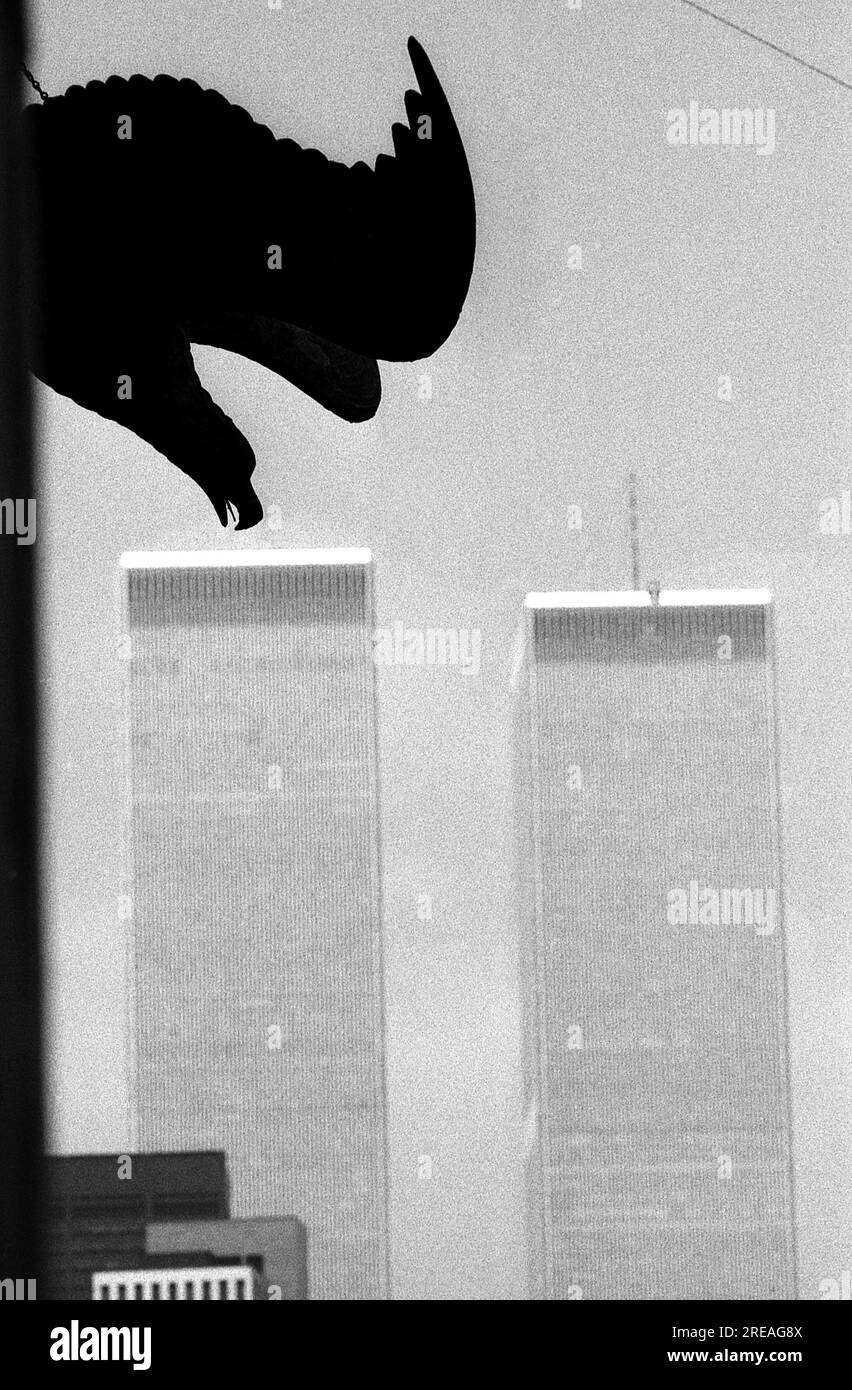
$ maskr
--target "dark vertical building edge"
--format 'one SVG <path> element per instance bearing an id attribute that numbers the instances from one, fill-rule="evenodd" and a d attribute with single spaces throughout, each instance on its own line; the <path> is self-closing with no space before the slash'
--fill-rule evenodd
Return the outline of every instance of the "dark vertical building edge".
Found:
<path id="1" fill-rule="evenodd" d="M 381 1044 L 380 1065 L 382 1097 L 385 1199 L 385 1262 L 386 1300 L 393 1301 L 393 1284 L 391 1213 L 391 1199 L 389 1092 L 387 1076 L 387 1025 L 386 925 L 382 887 L 384 880 L 384 849 L 381 794 L 382 774 L 378 680 L 372 654 L 372 636 L 376 628 L 376 595 L 375 568 L 372 562 L 367 569 L 365 579 L 365 604 L 368 626 L 367 638 L 370 650 L 374 761 L 374 776 L 373 795 L 378 832 L 375 855 L 376 892 L 380 903 L 379 958 L 379 1011 Z"/>
<path id="2" fill-rule="evenodd" d="M 38 1277 L 40 1270 L 37 1227 L 38 1184 L 43 1140 L 37 840 L 37 740 L 34 545 L 17 546 L 15 535 L 0 535 L 0 983 L 2 1034 L 0 1075 L 0 1277 Z M 24 51 L 24 15 L 20 0 L 5 0 L 0 9 L 0 463 L 3 497 L 26 499 L 34 495 L 31 450 L 31 409 L 26 340 L 33 327 L 24 309 L 33 270 L 31 258 L 33 241 L 19 113 L 24 101 L 19 67 Z"/>
<path id="3" fill-rule="evenodd" d="M 769 696 L 772 720 L 774 775 L 777 812 L 776 817 L 776 829 L 778 852 L 779 898 L 782 937 L 784 944 L 781 960 L 782 1006 L 786 1020 L 790 1019 L 790 945 L 786 906 L 784 822 L 781 765 L 781 731 L 779 713 L 777 651 L 778 645 L 778 611 L 774 604 L 767 639 L 768 658 Z M 792 1080 L 791 1040 L 787 1035 L 785 1052 L 785 1076 L 787 1105 L 789 1182 L 791 1213 L 791 1233 L 794 1299 L 799 1300 L 802 1296 L 801 1274 L 799 1262 L 798 1197 Z"/>

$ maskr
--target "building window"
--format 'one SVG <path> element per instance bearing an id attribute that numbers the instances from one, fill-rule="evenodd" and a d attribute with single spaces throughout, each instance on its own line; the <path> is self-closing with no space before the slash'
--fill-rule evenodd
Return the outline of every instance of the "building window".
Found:
<path id="1" fill-rule="evenodd" d="M 245 1281 L 241 1279 L 237 1279 L 235 1285 L 235 1293 L 236 1299 L 245 1299 Z"/>
<path id="2" fill-rule="evenodd" d="M 219 1296 L 221 1300 L 229 1300 L 229 1282 L 226 1278 L 219 1281 Z"/>
<path id="3" fill-rule="evenodd" d="M 137 1282 L 134 1287 L 134 1300 L 142 1300 L 144 1297 L 144 1289 L 143 1284 Z"/>
<path id="4" fill-rule="evenodd" d="M 194 1299 L 195 1290 L 192 1281 L 188 1280 L 185 1283 L 185 1298 L 189 1300 Z"/>
<path id="5" fill-rule="evenodd" d="M 161 1285 L 160 1281 L 156 1280 L 152 1282 L 151 1295 L 152 1299 L 157 1300 L 161 1300 Z"/>
<path id="6" fill-rule="evenodd" d="M 126 1287 L 123 1283 L 118 1285 L 117 1291 L 117 1295 L 119 1299 L 126 1299 Z"/>
<path id="7" fill-rule="evenodd" d="M 178 1284 L 175 1282 L 169 1282 L 169 1300 L 178 1300 Z"/>
<path id="8" fill-rule="evenodd" d="M 104 1285 L 100 1286 L 99 1298 L 109 1300 L 110 1296 L 110 1292 L 109 1285 Z"/>
<path id="9" fill-rule="evenodd" d="M 212 1296 L 211 1289 L 211 1280 L 202 1280 L 202 1298 L 206 1300 L 210 1300 Z"/>

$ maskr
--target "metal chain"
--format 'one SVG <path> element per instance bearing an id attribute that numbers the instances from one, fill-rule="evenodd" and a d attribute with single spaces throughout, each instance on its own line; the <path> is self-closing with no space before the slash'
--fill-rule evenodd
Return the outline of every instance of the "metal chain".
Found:
<path id="1" fill-rule="evenodd" d="M 30 70 L 21 62 L 21 69 L 25 76 L 43 101 L 48 100 L 48 93 L 43 89 Z"/>

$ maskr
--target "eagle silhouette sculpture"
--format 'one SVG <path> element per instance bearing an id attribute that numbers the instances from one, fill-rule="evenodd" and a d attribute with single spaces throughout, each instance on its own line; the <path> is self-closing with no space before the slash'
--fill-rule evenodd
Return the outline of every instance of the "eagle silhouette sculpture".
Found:
<path id="1" fill-rule="evenodd" d="M 263 509 L 250 481 L 256 463 L 252 447 L 198 381 L 189 344 L 211 344 L 261 363 L 346 421 L 361 422 L 374 416 L 382 396 L 378 361 L 413 361 L 430 355 L 447 339 L 460 315 L 471 279 L 475 250 L 475 201 L 466 155 L 448 102 L 424 49 L 411 37 L 407 45 L 420 91 L 404 94 L 408 125 L 392 125 L 394 154 L 348 166 L 273 133 L 215 91 L 167 75 L 93 81 L 24 109 L 34 166 L 40 243 L 40 330 L 32 365 L 36 375 L 54 390 L 133 431 L 196 481 L 211 501 L 222 524 L 245 530 L 262 520 Z"/>

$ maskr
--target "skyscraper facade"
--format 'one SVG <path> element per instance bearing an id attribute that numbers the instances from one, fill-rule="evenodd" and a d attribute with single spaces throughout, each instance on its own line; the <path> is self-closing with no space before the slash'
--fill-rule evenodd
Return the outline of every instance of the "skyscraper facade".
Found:
<path id="1" fill-rule="evenodd" d="M 764 591 L 693 593 L 529 595 L 514 676 L 517 693 L 518 844 L 521 887 L 529 1292 L 539 1299 L 788 1299 L 796 1296 L 786 993 L 771 601 Z"/>
<path id="2" fill-rule="evenodd" d="M 226 1151 L 235 1217 L 297 1216 L 307 1227 L 310 1297 L 324 1299 L 379 1299 L 389 1296 L 386 1118 L 372 578 L 368 551 L 240 552 L 123 556 L 128 664 L 130 672 L 133 1066 L 137 1142 L 142 1149 L 211 1146 Z"/>

